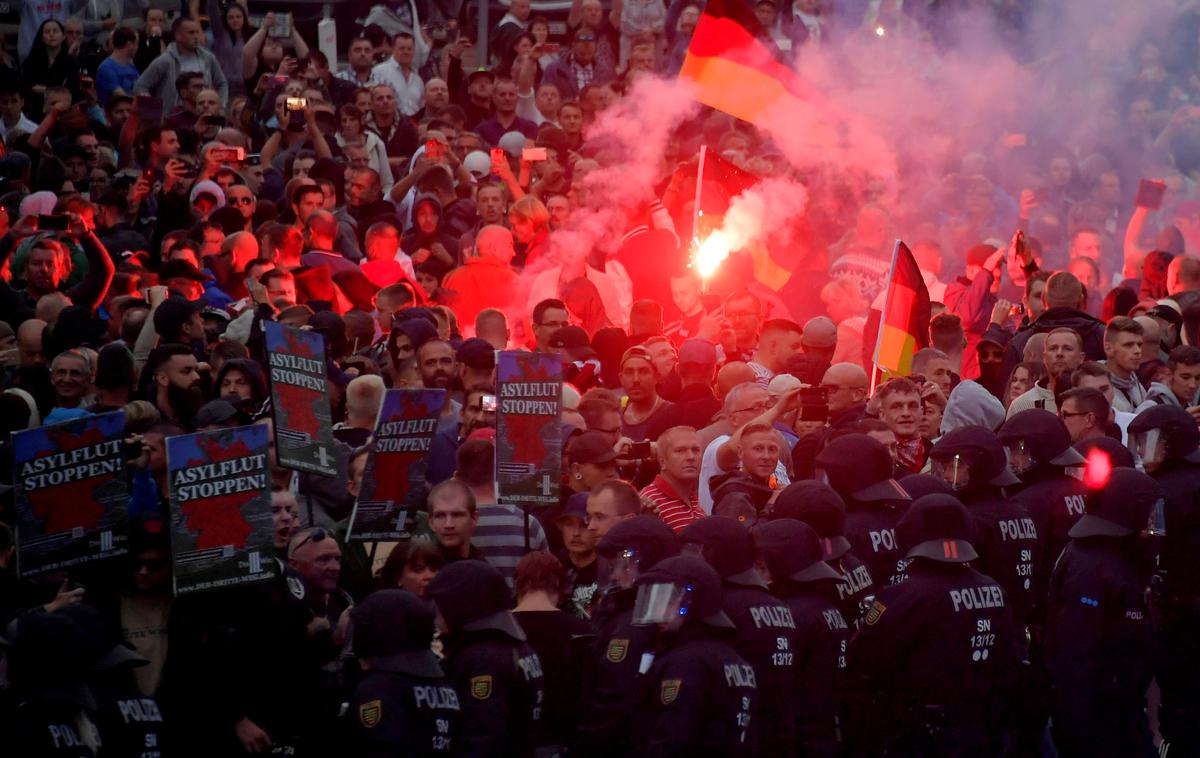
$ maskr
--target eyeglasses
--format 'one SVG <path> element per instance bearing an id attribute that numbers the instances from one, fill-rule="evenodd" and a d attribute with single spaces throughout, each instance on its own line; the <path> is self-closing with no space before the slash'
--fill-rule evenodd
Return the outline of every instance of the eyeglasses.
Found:
<path id="1" fill-rule="evenodd" d="M 323 528 L 316 528 L 307 534 L 302 540 L 289 550 L 289 555 L 297 551 L 306 544 L 310 542 L 317 543 L 323 541 L 329 536 Z"/>
<path id="2" fill-rule="evenodd" d="M 733 413 L 739 413 L 750 412 L 761 413 L 770 409 L 774 404 L 770 401 L 762 401 L 760 402 L 748 407 L 734 410 Z"/>
<path id="3" fill-rule="evenodd" d="M 229 203 L 232 205 L 243 205 L 247 206 L 255 204 L 255 198 L 251 197 L 239 197 L 237 198 L 230 198 Z"/>

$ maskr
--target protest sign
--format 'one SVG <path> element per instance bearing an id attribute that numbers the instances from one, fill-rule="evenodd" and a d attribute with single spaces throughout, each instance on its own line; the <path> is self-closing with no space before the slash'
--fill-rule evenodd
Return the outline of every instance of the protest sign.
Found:
<path id="1" fill-rule="evenodd" d="M 19 574 L 27 576 L 58 570 L 126 553 L 128 540 L 128 494 L 123 443 L 125 416 L 122 410 L 13 433 L 17 558 Z"/>
<path id="2" fill-rule="evenodd" d="M 167 468 L 171 514 L 171 535 L 176 595 L 267 580 L 276 575 L 276 562 L 273 557 L 273 525 L 270 506 L 269 432 L 264 424 L 166 438 Z"/>
<path id="3" fill-rule="evenodd" d="M 558 502 L 561 473 L 561 425 L 562 365 L 560 356 L 516 351 L 504 351 L 499 354 L 498 363 L 496 476 L 498 501 L 505 503 L 537 505 L 550 505 Z"/>
<path id="4" fill-rule="evenodd" d="M 382 402 L 352 519 L 349 539 L 363 541 L 398 541 L 412 536 L 408 523 L 418 508 L 424 507 L 426 458 L 437 429 L 439 416 L 446 399 L 446 391 L 439 389 L 395 389 L 387 391 Z"/>
<path id="5" fill-rule="evenodd" d="M 277 459 L 281 466 L 333 478 L 337 473 L 326 370 L 324 336 L 316 332 L 301 330 L 275 322 L 263 322 L 271 388 Z"/>

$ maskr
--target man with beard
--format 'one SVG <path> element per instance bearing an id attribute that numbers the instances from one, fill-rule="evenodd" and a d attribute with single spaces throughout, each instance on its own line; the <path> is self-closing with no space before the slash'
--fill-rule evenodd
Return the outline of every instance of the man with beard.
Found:
<path id="1" fill-rule="evenodd" d="M 417 350 L 415 355 L 421 375 L 424 388 L 448 389 L 446 401 L 441 413 L 440 427 L 451 425 L 461 412 L 461 405 L 454 401 L 449 392 L 459 371 L 454 349 L 449 343 L 438 339 L 425 341 Z"/>
<path id="2" fill-rule="evenodd" d="M 164 421 L 175 423 L 190 429 L 193 416 L 203 402 L 197 359 L 190 347 L 180 344 L 164 344 L 152 351 L 143 372 L 143 384 L 146 388 L 147 397 L 159 410 Z"/>
<path id="3" fill-rule="evenodd" d="M 1052 331 L 1047 335 L 1043 351 L 1043 361 L 1047 376 L 1039 381 L 1030 390 L 1013 400 L 1006 415 L 1010 419 L 1019 412 L 1033 408 L 1041 408 L 1057 414 L 1057 407 L 1055 397 L 1060 386 L 1064 387 L 1069 383 L 1073 372 L 1080 366 L 1084 359 L 1084 343 L 1079 333 L 1070 328 L 1062 327 Z"/>

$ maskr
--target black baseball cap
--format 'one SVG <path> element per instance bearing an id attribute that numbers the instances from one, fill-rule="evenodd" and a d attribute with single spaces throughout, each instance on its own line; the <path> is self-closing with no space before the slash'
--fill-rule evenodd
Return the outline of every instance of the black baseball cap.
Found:
<path id="1" fill-rule="evenodd" d="M 200 301 L 191 301 L 179 296 L 172 296 L 161 302 L 154 312 L 153 319 L 155 331 L 162 337 L 166 339 L 172 339 L 194 314 L 199 313 L 204 307 L 204 303 Z"/>
<path id="2" fill-rule="evenodd" d="M 199 269 L 188 260 L 176 259 L 165 262 L 159 272 L 159 279 L 162 283 L 174 278 L 185 278 L 199 282 L 209 282 L 214 278 Z"/>
<path id="3" fill-rule="evenodd" d="M 496 367 L 495 349 L 490 343 L 478 337 L 474 337 L 464 341 L 457 351 L 456 355 L 457 361 L 474 370 L 483 371 L 491 371 Z"/>
<path id="4" fill-rule="evenodd" d="M 590 464 L 600 464 L 612 462 L 617 458 L 617 454 L 606 436 L 600 432 L 592 431 L 585 431 L 572 442 L 567 456 L 569 463 Z"/>
<path id="5" fill-rule="evenodd" d="M 580 360 L 597 355 L 591 345 L 586 331 L 579 326 L 569 325 L 560 328 L 553 333 L 549 342 L 550 347 L 556 349 L 563 349 L 574 360 Z"/>

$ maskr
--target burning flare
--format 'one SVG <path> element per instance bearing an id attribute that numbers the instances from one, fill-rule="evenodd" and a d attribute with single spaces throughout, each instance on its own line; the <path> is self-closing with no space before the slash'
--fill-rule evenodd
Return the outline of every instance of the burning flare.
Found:
<path id="1" fill-rule="evenodd" d="M 730 253 L 732 248 L 732 241 L 724 231 L 715 231 L 699 245 L 693 257 L 693 265 L 702 278 L 706 280 L 711 277 Z"/>

